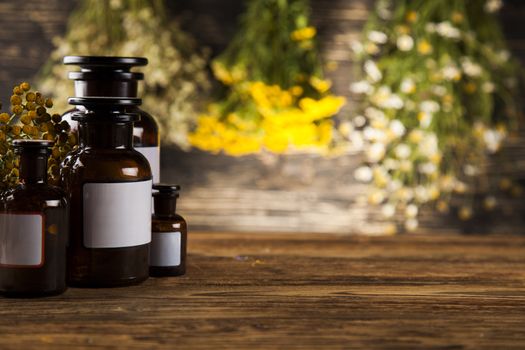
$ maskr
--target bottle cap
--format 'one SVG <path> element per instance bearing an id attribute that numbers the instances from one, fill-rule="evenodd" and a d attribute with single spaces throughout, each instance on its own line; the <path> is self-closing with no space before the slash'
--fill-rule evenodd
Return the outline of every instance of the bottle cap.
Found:
<path id="1" fill-rule="evenodd" d="M 16 139 L 12 141 L 13 148 L 16 154 L 20 154 L 21 152 L 29 150 L 37 153 L 48 154 L 50 149 L 54 145 L 54 141 L 42 140 L 17 139 Z"/>
<path id="2" fill-rule="evenodd" d="M 138 66 L 144 66 L 148 64 L 147 58 L 141 57 L 98 56 L 65 56 L 62 62 L 66 65 L 76 65 L 80 66 L 81 70 L 80 72 L 70 72 L 67 77 L 72 80 L 144 80 L 144 74 L 139 72 L 130 72 L 131 68 Z"/>
<path id="3" fill-rule="evenodd" d="M 63 60 L 63 64 L 68 65 L 77 65 L 81 67 L 81 69 L 89 71 L 98 69 L 107 70 L 116 70 L 129 71 L 132 67 L 139 66 L 144 66 L 148 64 L 147 58 L 141 57 L 130 57 L 108 56 L 65 56 Z"/>
<path id="4" fill-rule="evenodd" d="M 139 106 L 142 100 L 138 98 L 106 97 L 73 97 L 68 99 L 68 102 L 73 105 L 79 105 L 84 107 L 86 111 L 79 111 L 71 116 L 72 120 L 79 121 L 83 121 L 87 120 L 91 121 L 110 122 L 131 122 L 140 120 L 140 115 L 136 113 L 130 113 L 125 111 L 126 107 Z"/>
<path id="5" fill-rule="evenodd" d="M 163 184 L 159 183 L 152 186 L 153 190 L 153 196 L 170 196 L 179 197 L 179 193 L 181 189 L 180 185 L 167 184 Z"/>
<path id="6" fill-rule="evenodd" d="M 129 72 L 107 71 L 90 71 L 88 72 L 69 72 L 67 77 L 71 80 L 81 80 L 79 81 L 88 80 L 116 80 L 120 81 L 131 80 L 133 81 L 138 80 L 144 80 L 144 74 L 139 72 Z"/>
<path id="7" fill-rule="evenodd" d="M 106 109 L 109 107 L 122 107 L 137 106 L 141 105 L 142 101 L 140 98 L 132 98 L 124 97 L 126 98 L 118 97 L 70 97 L 67 102 L 72 105 L 81 105 L 88 109 L 99 109 L 101 108 Z"/>

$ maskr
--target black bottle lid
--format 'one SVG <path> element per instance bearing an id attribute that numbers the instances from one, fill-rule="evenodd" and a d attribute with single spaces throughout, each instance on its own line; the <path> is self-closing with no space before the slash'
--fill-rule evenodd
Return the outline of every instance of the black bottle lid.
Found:
<path id="1" fill-rule="evenodd" d="M 144 66 L 148 64 L 147 58 L 141 57 L 131 57 L 109 56 L 65 56 L 63 60 L 63 64 L 68 65 L 77 65 L 84 69 L 92 70 L 95 69 L 118 69 L 125 70 L 129 71 L 132 67 L 139 66 Z"/>
<path id="2" fill-rule="evenodd" d="M 140 120 L 140 114 L 125 112 L 126 107 L 135 106 L 140 105 L 142 100 L 138 98 L 106 97 L 72 97 L 68 99 L 69 104 L 83 106 L 86 111 L 79 111 L 71 116 L 72 120 L 79 121 L 89 120 L 94 121 L 98 120 L 101 121 L 122 122 L 132 122 Z"/>
<path id="3" fill-rule="evenodd" d="M 126 80 L 133 80 L 131 81 L 140 80 L 144 80 L 144 74 L 139 72 L 113 72 L 115 71 L 103 72 L 98 71 L 96 72 L 69 72 L 67 77 L 71 80 L 121 80 L 119 81 Z"/>
<path id="4" fill-rule="evenodd" d="M 30 151 L 34 153 L 43 154 L 49 154 L 50 150 L 54 145 L 54 141 L 42 140 L 17 139 L 12 141 L 14 149 L 14 153 L 19 154 L 25 151 Z"/>
<path id="5" fill-rule="evenodd" d="M 154 200 L 154 215 L 162 217 L 169 217 L 175 214 L 176 210 L 177 199 L 181 188 L 179 185 L 161 184 L 153 184 L 153 191 L 152 195 Z"/>
<path id="6" fill-rule="evenodd" d="M 180 185 L 165 184 L 157 183 L 159 184 L 155 184 L 152 186 L 154 193 L 153 191 L 153 196 L 168 196 L 179 197 L 179 193 L 181 189 Z"/>
<path id="7" fill-rule="evenodd" d="M 118 107 L 124 107 L 137 106 L 141 105 L 142 101 L 140 98 L 132 98 L 124 97 L 126 98 L 118 97 L 70 97 L 67 102 L 72 105 L 79 105 L 83 106 L 87 109 L 99 108 Z"/>
<path id="8" fill-rule="evenodd" d="M 80 66 L 81 70 L 80 72 L 70 72 L 68 75 L 69 79 L 74 80 L 140 80 L 144 79 L 144 74 L 139 72 L 130 72 L 131 68 L 138 66 L 144 66 L 148 64 L 147 58 L 141 57 L 98 56 L 65 56 L 62 62 L 66 65 L 76 65 Z"/>

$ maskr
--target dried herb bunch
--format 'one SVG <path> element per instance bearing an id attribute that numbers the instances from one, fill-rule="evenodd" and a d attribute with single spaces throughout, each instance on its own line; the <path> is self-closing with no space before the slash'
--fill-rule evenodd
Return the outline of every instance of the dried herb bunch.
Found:
<path id="1" fill-rule="evenodd" d="M 192 37 L 181 29 L 177 20 L 169 18 L 166 0 L 82 0 L 70 17 L 67 30 L 64 36 L 54 40 L 55 48 L 40 73 L 41 79 L 39 84 L 43 92 L 48 93 L 57 99 L 59 109 L 67 108 L 66 98 L 74 95 L 73 83 L 67 79 L 67 74 L 72 68 L 61 63 L 65 55 L 136 56 L 148 57 L 149 64 L 139 70 L 144 73 L 146 78 L 140 85 L 144 109 L 151 113 L 160 124 L 163 141 L 173 143 L 183 147 L 188 147 L 187 133 L 196 119 L 196 108 L 201 100 L 206 97 L 209 84 L 206 68 L 206 50 L 199 49 Z"/>
<path id="2" fill-rule="evenodd" d="M 413 232 L 418 226 L 418 211 L 422 205 L 433 204 L 439 212 L 456 211 L 461 220 L 470 220 L 477 210 L 480 195 L 485 195 L 482 211 L 492 211 L 496 203 L 495 191 L 497 176 L 488 176 L 485 167 L 489 158 L 498 151 L 514 130 L 520 117 L 519 82 L 523 72 L 507 47 L 500 24 L 495 13 L 503 4 L 500 0 L 447 1 L 435 0 L 379 0 L 375 11 L 366 24 L 362 41 L 353 44 L 354 51 L 362 65 L 363 79 L 350 86 L 353 92 L 360 95 L 363 101 L 362 114 L 343 125 L 349 138 L 363 145 L 366 162 L 355 174 L 357 179 L 371 184 L 370 202 L 381 206 L 385 218 L 392 218 L 401 213 L 404 228 Z M 516 193 L 524 191 L 516 186 Z"/>
<path id="3" fill-rule="evenodd" d="M 76 136 L 70 132 L 70 125 L 65 121 L 61 121 L 61 114 L 50 114 L 49 110 L 53 107 L 53 99 L 47 98 L 37 91 L 32 91 L 29 83 L 25 82 L 13 87 L 13 94 L 10 99 L 10 109 L 11 113 L 5 112 L 0 113 L 0 190 L 4 190 L 17 184 L 19 180 L 19 163 L 11 144 L 14 139 L 39 139 L 55 141 L 48 163 L 48 178 L 50 183 L 57 185 L 59 181 L 59 165 L 68 153 L 75 149 L 77 142 Z"/>
<path id="4" fill-rule="evenodd" d="M 343 97 L 334 95 L 330 90 L 331 82 L 323 78 L 322 64 L 317 47 L 316 28 L 309 24 L 310 6 L 307 0 L 253 0 L 248 2 L 246 12 L 241 18 L 238 32 L 224 52 L 211 63 L 215 78 L 223 84 L 220 95 L 199 118 L 196 129 L 188 136 L 191 144 L 201 149 L 214 153 L 222 152 L 234 156 L 260 153 L 265 151 L 277 154 L 294 153 L 309 153 L 326 154 L 330 152 L 333 141 L 333 119 L 345 102 Z"/>

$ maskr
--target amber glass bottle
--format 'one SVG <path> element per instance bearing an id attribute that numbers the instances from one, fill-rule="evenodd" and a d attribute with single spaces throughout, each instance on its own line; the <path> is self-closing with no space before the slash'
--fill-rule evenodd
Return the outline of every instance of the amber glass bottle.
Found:
<path id="1" fill-rule="evenodd" d="M 169 185 L 157 184 L 153 186 L 154 211 L 152 222 L 152 238 L 150 256 L 150 276 L 177 276 L 185 274 L 186 268 L 187 232 L 187 226 L 186 222 L 182 216 L 176 214 L 176 203 L 179 196 L 180 186 L 176 185 Z"/>
<path id="2" fill-rule="evenodd" d="M 0 214 L 0 292 L 6 296 L 21 297 L 27 297 L 60 294 L 66 290 L 66 248 L 68 232 L 68 205 L 65 193 L 59 188 L 47 184 L 47 159 L 53 142 L 37 140 L 15 140 L 13 144 L 16 152 L 20 157 L 20 184 L 2 194 Z"/>
<path id="3" fill-rule="evenodd" d="M 140 116 L 127 112 L 129 106 L 140 104 L 140 99 L 83 97 L 70 99 L 70 104 L 84 106 L 87 110 L 72 117 L 79 123 L 79 149 L 68 156 L 62 164 L 61 177 L 67 191 L 71 196 L 71 232 L 68 250 L 68 283 L 75 286 L 98 287 L 122 286 L 140 283 L 148 278 L 148 267 L 149 247 L 151 239 L 151 197 L 152 179 L 150 167 L 145 157 L 133 149 L 132 142 L 133 122 Z"/>
<path id="4" fill-rule="evenodd" d="M 130 71 L 133 67 L 147 65 L 147 58 L 135 57 L 78 56 L 65 56 L 63 62 L 67 65 L 75 65 L 80 66 L 80 72 L 69 72 L 69 78 L 74 81 L 76 97 L 121 97 L 136 98 L 138 94 L 138 81 L 144 78 L 143 73 Z M 137 106 L 129 106 L 125 111 L 140 114 L 140 120 L 134 123 L 133 134 L 133 147 L 148 159 L 153 175 L 154 182 L 158 182 L 160 177 L 160 147 L 158 125 L 152 116 Z M 73 132 L 78 129 L 77 123 L 70 117 L 79 110 L 85 110 L 81 105 L 76 108 L 65 113 L 63 117 L 72 127 Z"/>

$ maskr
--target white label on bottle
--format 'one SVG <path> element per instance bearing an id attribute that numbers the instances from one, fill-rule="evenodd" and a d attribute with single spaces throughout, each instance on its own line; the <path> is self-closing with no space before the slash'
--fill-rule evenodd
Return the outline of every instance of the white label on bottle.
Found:
<path id="1" fill-rule="evenodd" d="M 181 232 L 152 232 L 152 240 L 150 248 L 150 266 L 178 266 L 181 262 Z"/>
<path id="2" fill-rule="evenodd" d="M 160 180 L 160 147 L 135 147 L 135 151 L 136 150 L 146 157 L 150 165 L 153 177 L 153 182 L 157 184 Z"/>
<path id="3" fill-rule="evenodd" d="M 0 265 L 16 267 L 38 267 L 43 264 L 44 234 L 43 216 L 40 214 L 6 214 L 4 213 L 0 215 Z"/>
<path id="4" fill-rule="evenodd" d="M 136 246 L 146 244 L 151 241 L 151 200 L 152 180 L 147 181 L 116 183 L 86 183 L 83 187 L 83 227 L 84 235 L 83 240 L 86 248 L 116 248 Z"/>

